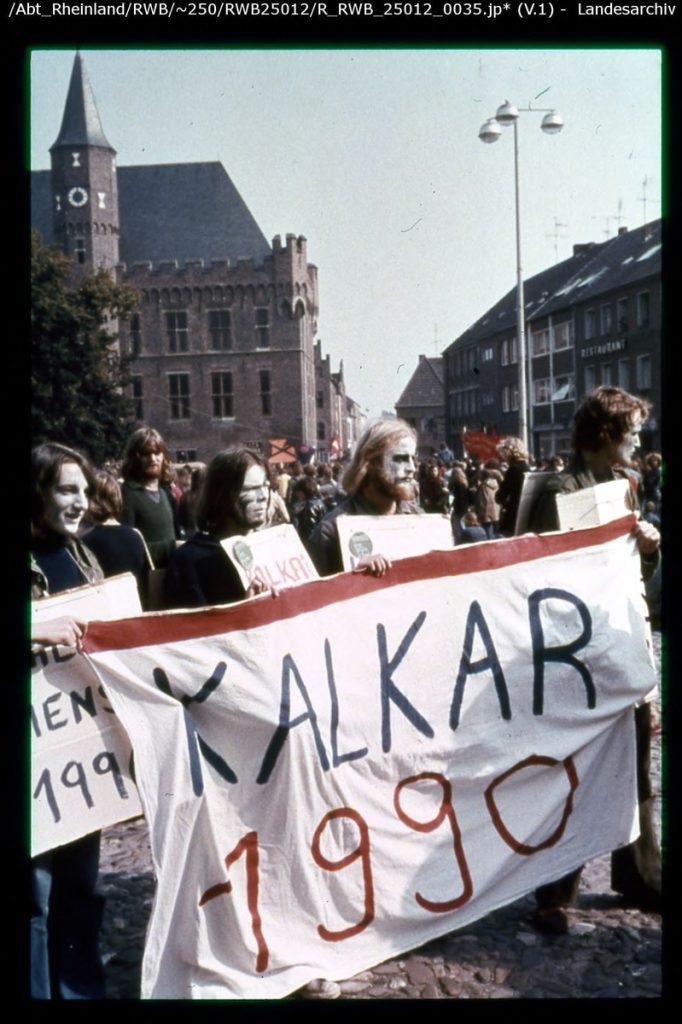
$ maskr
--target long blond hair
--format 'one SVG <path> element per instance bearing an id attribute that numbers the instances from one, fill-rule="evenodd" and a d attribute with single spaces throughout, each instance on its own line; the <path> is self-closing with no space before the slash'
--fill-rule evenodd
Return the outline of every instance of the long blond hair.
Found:
<path id="1" fill-rule="evenodd" d="M 415 430 L 406 422 L 400 419 L 379 419 L 366 428 L 356 447 L 350 464 L 343 477 L 342 486 L 348 495 L 355 495 L 361 488 L 370 466 L 378 464 L 386 453 L 397 444 L 399 440 L 407 436 L 416 443 L 417 437 Z"/>

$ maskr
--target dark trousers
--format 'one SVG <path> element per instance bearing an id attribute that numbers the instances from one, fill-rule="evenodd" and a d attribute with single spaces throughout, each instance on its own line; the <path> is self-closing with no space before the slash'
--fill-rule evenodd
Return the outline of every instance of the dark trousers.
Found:
<path id="1" fill-rule="evenodd" d="M 95 892 L 99 865 L 100 832 L 96 832 L 33 858 L 31 865 L 32 888 L 31 931 L 31 996 L 35 999 L 104 999 L 104 973 L 98 950 L 98 938 L 105 900 Z"/>
<path id="2" fill-rule="evenodd" d="M 656 834 L 653 811 L 654 799 L 650 778 L 651 736 L 651 708 L 649 703 L 635 707 L 637 787 L 639 810 L 640 835 L 635 841 L 611 853 L 611 886 L 615 891 L 636 902 L 644 901 L 661 893 L 661 853 Z M 556 881 L 540 887 L 534 891 L 538 908 L 547 909 L 575 905 L 583 865 L 569 874 Z"/>

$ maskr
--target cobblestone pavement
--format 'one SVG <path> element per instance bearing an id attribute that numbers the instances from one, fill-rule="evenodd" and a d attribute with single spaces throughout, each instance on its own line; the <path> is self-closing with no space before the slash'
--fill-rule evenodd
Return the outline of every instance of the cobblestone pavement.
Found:
<path id="1" fill-rule="evenodd" d="M 529 921 L 535 905 L 530 894 L 470 925 L 340 983 L 344 999 L 448 999 L 655 998 L 661 996 L 661 916 L 622 907 L 609 885 L 609 855 L 592 860 L 583 871 L 578 906 L 570 911 L 569 933 L 562 936 L 539 935 Z M 106 964 L 108 998 L 139 998 L 140 974 L 145 932 L 153 900 L 154 880 L 146 824 L 142 818 L 112 827 L 104 831 L 100 869 L 100 890 L 107 898 L 101 945 Z M 654 734 L 652 778 L 657 795 L 658 824 L 660 830 L 660 732 Z M 660 665 L 660 634 L 654 632 L 654 653 Z"/>

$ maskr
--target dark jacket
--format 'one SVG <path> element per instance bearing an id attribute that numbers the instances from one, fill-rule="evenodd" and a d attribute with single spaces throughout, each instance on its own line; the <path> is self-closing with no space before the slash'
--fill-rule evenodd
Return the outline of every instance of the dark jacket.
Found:
<path id="1" fill-rule="evenodd" d="M 523 486 L 524 477 L 530 468 L 527 462 L 520 460 L 512 460 L 509 464 L 503 480 L 496 494 L 495 500 L 501 507 L 499 526 L 500 532 L 508 538 L 514 535 L 517 513 Z"/>
<path id="2" fill-rule="evenodd" d="M 136 580 L 142 608 L 146 610 L 148 606 L 148 585 L 150 568 L 149 559 L 145 543 L 140 533 L 135 529 L 126 525 L 113 523 L 96 525 L 82 537 L 83 544 L 94 553 L 106 578 L 127 572 L 132 573 Z"/>
<path id="3" fill-rule="evenodd" d="M 82 585 L 100 582 L 105 577 L 95 555 L 79 539 L 69 537 L 64 542 L 64 546 L 75 563 L 78 573 L 82 578 Z M 51 595 L 47 578 L 32 552 L 30 561 L 31 581 L 31 599 L 37 599 Z M 37 542 L 34 547 L 38 548 Z"/>
<path id="4" fill-rule="evenodd" d="M 342 515 L 377 515 L 376 509 L 363 499 L 360 495 L 346 497 L 318 523 L 310 535 L 306 545 L 316 569 L 321 576 L 327 576 L 344 571 L 336 521 Z M 395 514 L 421 514 L 422 510 L 415 501 L 398 502 Z"/>
<path id="5" fill-rule="evenodd" d="M 164 582 L 164 609 L 201 607 L 231 603 L 245 598 L 245 592 L 237 571 L 218 539 L 206 533 L 197 532 L 173 553 L 169 561 Z"/>

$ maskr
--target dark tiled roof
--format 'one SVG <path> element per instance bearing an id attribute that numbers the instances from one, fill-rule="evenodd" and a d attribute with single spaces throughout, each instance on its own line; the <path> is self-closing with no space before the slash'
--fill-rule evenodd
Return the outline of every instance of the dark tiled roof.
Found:
<path id="1" fill-rule="evenodd" d="M 575 305 L 628 286 L 661 273 L 661 221 L 659 220 L 617 236 L 603 243 L 592 244 L 573 256 L 524 281 L 525 314 L 527 322 L 552 314 L 570 311 Z M 493 336 L 505 330 L 516 330 L 516 288 L 513 288 L 450 346 L 448 350 Z"/>
<path id="2" fill-rule="evenodd" d="M 418 365 L 409 380 L 396 404 L 396 408 L 402 406 L 442 406 L 444 401 L 443 380 L 443 357 L 428 358 L 430 357 L 420 356 Z"/>
<path id="3" fill-rule="evenodd" d="M 98 146 L 113 149 L 104 135 L 88 74 L 80 54 L 76 54 L 71 76 L 62 123 L 59 135 L 52 148 L 59 146 Z"/>
<path id="4" fill-rule="evenodd" d="M 203 259 L 206 266 L 216 258 L 234 263 L 240 258 L 251 258 L 259 265 L 270 252 L 270 245 L 220 162 L 118 167 L 120 230 L 120 258 L 130 270 L 134 262 L 177 260 L 179 266 L 192 259 Z M 49 171 L 32 172 L 32 223 L 47 244 L 53 242 L 52 208 Z"/>

